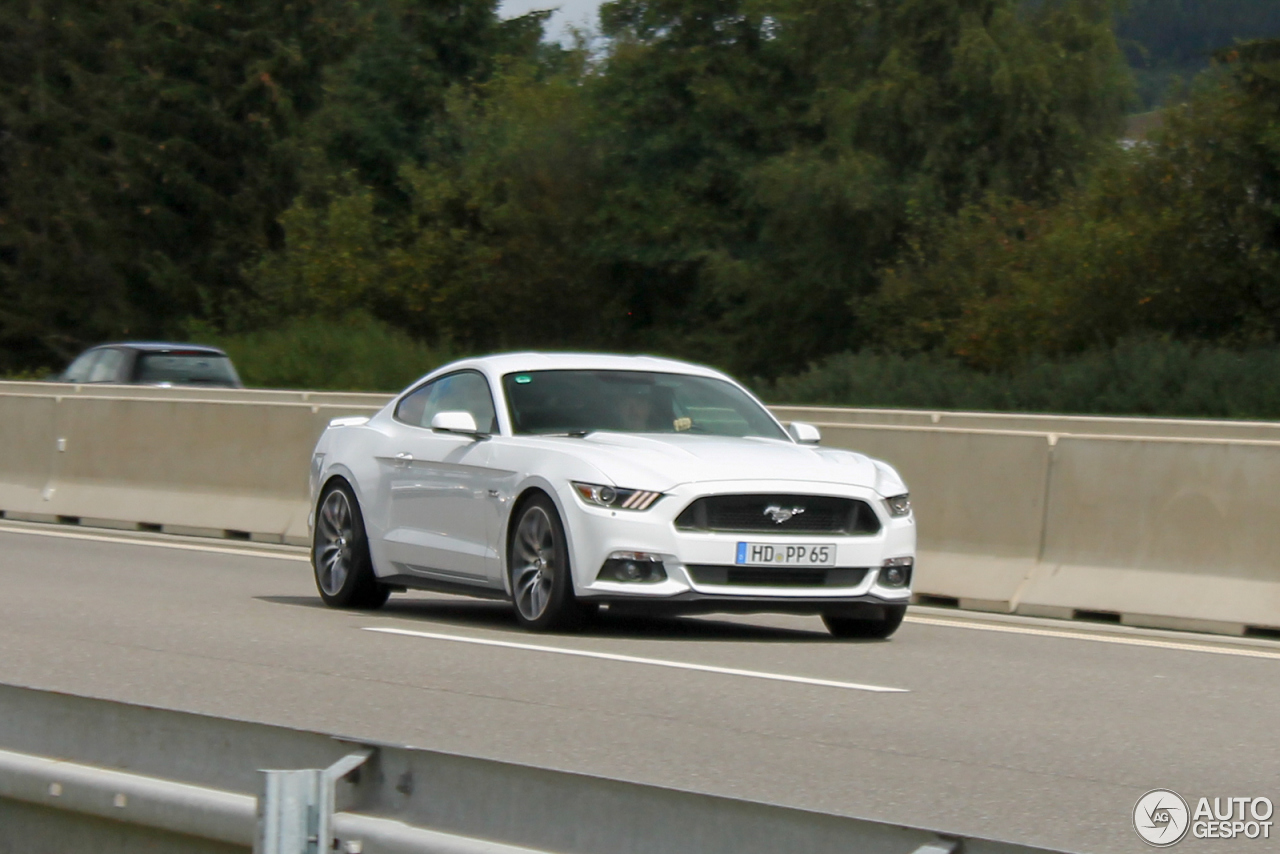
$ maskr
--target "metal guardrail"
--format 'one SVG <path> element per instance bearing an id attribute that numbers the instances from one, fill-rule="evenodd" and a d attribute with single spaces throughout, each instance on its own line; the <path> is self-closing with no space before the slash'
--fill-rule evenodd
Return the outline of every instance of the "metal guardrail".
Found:
<path id="1" fill-rule="evenodd" d="M 254 854 L 322 854 L 331 850 L 347 854 L 549 854 L 553 853 L 415 827 L 397 821 L 333 810 L 333 784 L 354 772 L 373 752 L 368 750 L 357 752 L 327 769 L 264 771 L 264 793 L 257 797 L 134 774 L 0 750 L 0 797 L 197 838 L 243 846 L 252 842 Z M 939 838 L 910 849 L 910 854 L 961 854 L 962 840 Z"/>
<path id="2" fill-rule="evenodd" d="M 256 799 L 247 795 L 9 751 L 0 750 L 0 798 L 43 806 L 51 809 L 92 816 L 238 845 L 252 844 Z"/>
<path id="3" fill-rule="evenodd" d="M 114 850 L 250 850 L 260 854 L 607 854 L 773 854 L 784 850 L 813 854 L 1043 854 L 1050 849 L 948 835 L 929 830 L 391 745 L 369 744 L 291 729 L 0 685 L 0 850 L 14 827 L 22 827 L 21 851 L 102 852 L 101 827 L 125 828 L 128 839 Z M 304 770 L 259 772 L 262 765 L 302 766 Z M 96 822 L 86 834 L 76 823 Z"/>
<path id="4" fill-rule="evenodd" d="M 252 845 L 255 854 L 319 854 L 330 851 L 358 854 L 367 851 L 388 854 L 544 854 L 530 849 L 414 827 L 398 821 L 333 810 L 334 783 L 356 770 L 373 751 L 358 751 L 327 769 L 264 771 L 264 793 L 259 797 L 0 749 L 0 798 L 39 806 L 242 847 Z"/>

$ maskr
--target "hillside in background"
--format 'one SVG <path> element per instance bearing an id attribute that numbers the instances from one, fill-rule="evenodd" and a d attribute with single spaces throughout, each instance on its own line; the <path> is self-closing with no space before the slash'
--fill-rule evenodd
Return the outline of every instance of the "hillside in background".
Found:
<path id="1" fill-rule="evenodd" d="M 1209 65 L 1212 52 L 1236 42 L 1280 36 L 1280 3 L 1275 0 L 1128 0 L 1128 9 L 1118 20 L 1117 35 L 1134 72 L 1142 110 L 1160 106 L 1178 79 L 1185 83 Z"/>

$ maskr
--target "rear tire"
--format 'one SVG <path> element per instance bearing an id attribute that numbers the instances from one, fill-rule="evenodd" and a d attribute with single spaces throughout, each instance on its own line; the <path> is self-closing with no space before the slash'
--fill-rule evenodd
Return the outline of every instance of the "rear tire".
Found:
<path id="1" fill-rule="evenodd" d="M 325 486 L 317 506 L 311 559 L 317 588 L 325 604 L 331 607 L 374 610 L 386 603 L 391 589 L 378 581 L 373 571 L 366 532 L 358 502 L 351 487 L 344 480 L 336 479 Z"/>
<path id="2" fill-rule="evenodd" d="M 902 622 L 906 611 L 906 605 L 887 605 L 880 608 L 883 612 L 883 617 L 857 617 L 836 613 L 823 613 L 822 619 L 829 631 L 834 637 L 846 639 L 884 639 L 890 637 L 898 628 Z"/>
<path id="3" fill-rule="evenodd" d="M 523 628 L 535 631 L 571 631 L 582 628 L 593 609 L 579 602 L 575 597 L 564 529 L 554 504 L 548 496 L 538 494 L 522 504 L 516 515 L 508 547 L 508 571 L 517 620 Z"/>

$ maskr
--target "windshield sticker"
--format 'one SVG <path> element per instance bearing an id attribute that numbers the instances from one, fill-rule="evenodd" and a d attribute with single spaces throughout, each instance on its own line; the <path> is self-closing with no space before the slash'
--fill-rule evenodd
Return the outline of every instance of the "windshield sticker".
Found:
<path id="1" fill-rule="evenodd" d="M 527 384 L 531 382 L 532 378 L 528 375 L 517 375 L 515 378 L 515 382 L 518 384 Z"/>
<path id="2" fill-rule="evenodd" d="M 678 432 L 682 432 L 690 430 L 693 423 L 691 418 L 687 417 L 680 417 L 673 420 L 674 429 Z"/>

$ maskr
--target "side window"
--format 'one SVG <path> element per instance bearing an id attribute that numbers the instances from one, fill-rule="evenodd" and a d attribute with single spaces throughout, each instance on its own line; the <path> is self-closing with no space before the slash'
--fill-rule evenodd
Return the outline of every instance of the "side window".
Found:
<path id="1" fill-rule="evenodd" d="M 62 377 L 64 382 L 83 383 L 89 381 L 90 373 L 95 362 L 103 351 L 95 349 L 86 352 L 81 355 L 67 368 Z"/>
<path id="2" fill-rule="evenodd" d="M 479 373 L 472 371 L 463 371 L 442 377 L 416 390 L 401 400 L 395 411 L 395 416 L 398 420 L 416 426 L 429 428 L 433 417 L 439 412 L 452 411 L 466 411 L 472 414 L 480 431 L 493 434 L 498 430 L 495 409 L 487 380 Z"/>
<path id="3" fill-rule="evenodd" d="M 101 351 L 99 358 L 94 362 L 89 374 L 88 383 L 108 383 L 120 381 L 120 371 L 126 354 L 117 349 L 109 348 Z"/>

